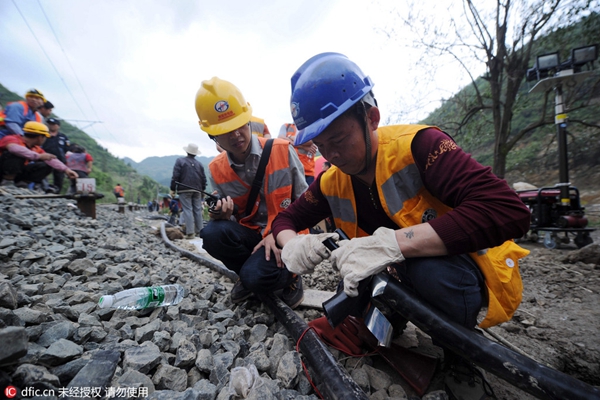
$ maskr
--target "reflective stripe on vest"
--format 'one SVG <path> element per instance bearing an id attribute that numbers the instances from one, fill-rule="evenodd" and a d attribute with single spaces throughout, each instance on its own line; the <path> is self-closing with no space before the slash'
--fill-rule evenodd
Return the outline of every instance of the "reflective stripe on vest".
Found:
<path id="1" fill-rule="evenodd" d="M 426 221 L 432 217 L 444 214 L 450 209 L 431 195 L 424 187 L 410 150 L 410 145 L 415 134 L 419 131 L 429 127 L 422 125 L 401 125 L 388 127 L 379 127 L 378 132 L 379 148 L 377 157 L 376 180 L 380 201 L 387 215 L 401 227 L 409 226 Z M 334 167 L 324 173 L 321 180 L 321 189 L 330 204 L 336 226 L 341 227 L 351 237 L 363 236 L 367 234 L 357 227 L 356 206 L 350 177 Z"/>
<path id="2" fill-rule="evenodd" d="M 395 173 L 386 181 L 381 184 L 381 191 L 389 209 L 392 215 L 398 213 L 404 207 L 404 203 L 410 199 L 415 197 L 423 186 L 418 169 L 414 163 L 405 167 L 401 170 Z"/>
<path id="3" fill-rule="evenodd" d="M 313 154 L 299 147 L 294 147 L 297 153 L 300 161 L 304 168 L 304 172 L 305 176 L 313 176 L 315 163 Z M 289 138 L 293 137 L 297 134 L 297 130 L 295 124 L 289 123 L 285 123 L 286 133 L 286 137 Z"/>
<path id="4" fill-rule="evenodd" d="M 251 133 L 258 136 L 259 137 L 263 137 L 264 135 L 265 125 L 264 120 L 257 117 L 251 117 L 250 123 L 250 127 Z"/>
<path id="5" fill-rule="evenodd" d="M 286 137 L 289 138 L 296 135 L 297 130 L 295 126 L 295 124 L 289 123 L 285 123 L 286 133 Z"/>
<path id="6" fill-rule="evenodd" d="M 282 139 L 274 139 L 271 154 L 265 170 L 262 192 L 266 202 L 268 217 L 267 225 L 264 230 L 263 236 L 268 235 L 273 220 L 278 213 L 289 206 L 292 200 L 292 177 L 289 165 L 289 142 Z M 225 152 L 218 155 L 208 166 L 214 181 L 222 190 L 222 195 L 230 196 L 238 207 L 238 212 L 236 216 L 240 224 L 260 232 L 262 227 L 255 225 L 252 221 L 259 208 L 260 196 L 257 197 L 256 202 L 250 215 L 246 216 L 245 211 L 251 185 L 243 182 L 229 164 L 227 156 Z M 267 139 L 258 138 L 260 144 L 263 149 Z"/>
<path id="7" fill-rule="evenodd" d="M 16 103 L 19 103 L 23 106 L 24 110 L 23 115 L 26 116 L 29 112 L 29 107 L 26 101 L 19 101 Z M 33 113 L 35 118 L 35 122 L 42 122 L 42 116 L 36 111 L 34 112 Z"/>
<path id="8" fill-rule="evenodd" d="M 375 177 L 382 206 L 388 216 L 401 228 L 427 222 L 452 210 L 428 192 L 423 184 L 413 159 L 410 145 L 417 132 L 428 127 L 413 125 L 399 125 L 378 128 L 379 147 L 376 161 L 377 165 Z M 485 328 L 507 321 L 511 318 L 521 301 L 523 287 L 517 261 L 529 253 L 510 240 L 499 246 L 477 253 L 469 253 L 483 273 L 488 291 L 488 313 L 479 326 Z M 333 166 L 321 176 L 321 190 L 329 203 L 336 226 L 344 230 L 350 238 L 368 235 L 357 226 L 357 213 L 351 178 Z"/>

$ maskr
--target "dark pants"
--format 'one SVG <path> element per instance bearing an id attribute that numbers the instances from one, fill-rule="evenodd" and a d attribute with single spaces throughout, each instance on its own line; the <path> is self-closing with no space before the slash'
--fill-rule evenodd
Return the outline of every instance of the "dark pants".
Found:
<path id="1" fill-rule="evenodd" d="M 396 266 L 396 270 L 401 281 L 415 294 L 433 307 L 447 315 L 449 319 L 469 329 L 473 329 L 477 323 L 477 316 L 482 306 L 487 302 L 483 275 L 471 257 L 466 255 L 422 258 L 411 258 Z"/>
<path id="2" fill-rule="evenodd" d="M 293 275 L 285 268 L 277 268 L 275 257 L 272 253 L 269 261 L 265 260 L 265 250 L 263 246 L 252 255 L 252 250 L 262 239 L 260 234 L 233 221 L 225 220 L 211 220 L 201 232 L 201 236 L 203 240 L 203 248 L 212 256 L 223 262 L 227 268 L 237 273 L 245 288 L 253 292 L 273 292 L 291 285 Z"/>
<path id="3" fill-rule="evenodd" d="M 60 193 L 62 190 L 64 178 L 65 175 L 64 172 L 54 169 L 53 169 L 52 173 L 53 177 L 53 185 L 57 188 L 58 192 L 56 193 Z"/>
<path id="4" fill-rule="evenodd" d="M 14 176 L 14 182 L 28 182 L 41 183 L 42 181 L 53 169 L 44 162 L 42 161 L 25 163 L 28 161 L 21 157 L 16 156 L 8 151 L 4 151 L 0 157 L 0 170 L 3 178 L 6 176 Z"/>
<path id="5" fill-rule="evenodd" d="M 403 284 L 417 297 L 421 299 L 435 309 L 446 315 L 448 319 L 472 330 L 477 325 L 477 317 L 480 310 L 487 302 L 487 297 L 483 275 L 471 257 L 465 254 L 463 255 L 407 259 L 395 268 L 398 275 Z M 436 339 L 432 341 L 444 350 L 444 362 L 445 368 L 453 364 L 461 362 L 462 358 L 451 351 Z M 391 316 L 392 324 L 402 324 L 403 317 L 397 315 Z"/>

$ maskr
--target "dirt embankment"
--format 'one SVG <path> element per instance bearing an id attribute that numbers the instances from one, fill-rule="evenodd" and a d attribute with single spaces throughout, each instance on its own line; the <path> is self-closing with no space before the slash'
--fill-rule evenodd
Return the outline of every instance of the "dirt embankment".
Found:
<path id="1" fill-rule="evenodd" d="M 524 285 L 523 301 L 512 320 L 497 327 L 491 328 L 492 332 L 496 333 L 534 360 L 595 386 L 600 386 L 600 303 L 600 232 L 596 231 L 592 233 L 595 258 L 582 259 L 575 256 L 581 252 L 572 243 L 553 250 L 546 249 L 541 243 L 521 243 L 522 246 L 531 250 L 531 254 L 521 261 L 521 269 Z M 493 378 L 495 390 L 503 394 L 501 398 L 509 399 L 514 398 L 525 399 L 532 398 L 508 385 L 502 385 L 501 381 Z"/>

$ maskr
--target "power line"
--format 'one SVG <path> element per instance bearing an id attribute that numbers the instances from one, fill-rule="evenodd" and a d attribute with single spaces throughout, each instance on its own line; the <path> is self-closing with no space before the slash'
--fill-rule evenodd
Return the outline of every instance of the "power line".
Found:
<path id="1" fill-rule="evenodd" d="M 97 120 L 100 120 L 96 111 L 87 93 L 83 87 L 79 78 L 71 63 L 69 58 L 62 45 L 42 5 L 39 0 L 37 0 L 39 6 L 59 46 L 65 58 L 79 85 L 79 86 L 85 97 Z M 115 142 L 120 143 L 112 134 L 110 130 L 106 128 L 107 131 L 112 138 Z M 86 126 L 86 128 L 97 122 L 102 122 L 100 121 L 85 121 L 88 122 L 94 122 L 91 124 Z M 84 128 L 80 128 L 81 130 L 86 129 Z"/>
<path id="2" fill-rule="evenodd" d="M 68 86 L 66 82 L 49 56 L 45 50 L 37 36 L 28 22 L 26 18 L 15 2 L 15 0 L 11 0 L 19 13 L 42 51 L 50 63 L 62 82 L 75 104 L 82 114 L 86 119 L 88 118 L 78 102 L 75 98 L 72 92 Z M 112 138 L 115 142 L 120 143 L 112 134 L 107 128 L 107 131 Z M 48 19 L 42 7 L 42 11 L 47 21 Z M 53 32 L 56 38 L 56 35 L 52 26 L 48 21 Z M 59 46 L 62 48 L 59 41 Z M 94 108 L 91 109 L 95 112 Z"/>
<path id="3" fill-rule="evenodd" d="M 29 24 L 23 13 L 21 11 L 14 0 L 11 0 L 19 13 L 23 19 L 26 25 L 30 31 L 46 57 L 63 83 L 68 92 L 79 109 L 86 119 L 87 117 L 84 112 L 79 105 L 70 89 L 61 75 L 57 68 L 52 61 L 39 40 L 36 35 L 32 28 Z"/>
<path id="4" fill-rule="evenodd" d="M 95 125 L 97 123 L 103 123 L 103 121 L 96 120 L 96 121 L 83 120 L 69 119 L 64 119 L 64 118 L 61 120 L 68 122 L 85 122 L 89 124 L 85 126 L 80 128 L 78 126 L 78 129 L 82 130 L 82 131 L 88 127 Z"/>

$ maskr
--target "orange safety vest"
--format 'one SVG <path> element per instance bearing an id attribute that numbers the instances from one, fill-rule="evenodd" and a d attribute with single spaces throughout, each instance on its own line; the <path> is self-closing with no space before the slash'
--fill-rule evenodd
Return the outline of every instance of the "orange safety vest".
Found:
<path id="1" fill-rule="evenodd" d="M 437 216 L 443 215 L 451 209 L 431 194 L 423 185 L 411 151 L 411 143 L 416 133 L 430 126 L 418 125 L 398 125 L 377 128 L 379 142 L 375 180 L 382 206 L 387 215 L 401 228 L 426 222 Z M 509 240 L 496 247 L 469 254 L 478 265 L 484 276 L 488 293 L 488 313 L 479 326 L 485 328 L 510 320 L 521 302 L 523 286 L 519 270 L 518 260 L 530 252 Z M 351 178 L 336 167 L 333 166 L 321 176 L 321 189 L 330 206 L 336 226 L 342 229 L 351 237 L 368 236 L 365 232 L 358 227 L 356 205 Z"/>
<path id="2" fill-rule="evenodd" d="M 262 190 L 266 203 L 268 215 L 268 221 L 263 233 L 263 238 L 270 233 L 272 222 L 277 214 L 291 204 L 293 192 L 291 171 L 289 167 L 289 142 L 282 139 L 274 139 L 269 161 L 266 166 Z M 250 215 L 245 215 L 246 205 L 250 191 L 251 185 L 241 180 L 229 163 L 226 152 L 222 152 L 208 165 L 214 181 L 223 189 L 223 195 L 230 195 L 238 209 L 236 217 L 240 224 L 260 233 L 262 228 L 251 222 L 259 209 L 260 195 L 256 200 Z M 258 137 L 262 149 L 268 139 Z"/>
<path id="3" fill-rule="evenodd" d="M 27 115 L 29 111 L 29 107 L 27 103 L 24 101 L 19 101 L 17 102 L 13 102 L 6 104 L 19 103 L 22 105 L 24 109 L 23 114 L 25 116 Z M 6 115 L 4 110 L 0 110 L 0 126 L 4 126 L 6 123 L 5 121 Z M 42 122 L 42 116 L 36 111 L 35 113 L 34 111 L 35 121 L 38 122 Z"/>
<path id="4" fill-rule="evenodd" d="M 8 135 L 0 139 L 0 155 L 2 155 L 4 149 L 10 144 L 14 144 L 25 147 L 39 154 L 43 154 L 46 152 L 39 146 L 34 146 L 30 148 L 26 146 L 28 145 L 24 141 L 22 136 L 18 135 Z M 29 159 L 25 159 L 25 165 L 29 164 Z"/>
<path id="5" fill-rule="evenodd" d="M 251 133 L 259 137 L 264 137 L 265 133 L 270 135 L 270 133 L 263 119 L 256 117 L 252 116 L 250 120 L 250 127 Z"/>
<path id="6" fill-rule="evenodd" d="M 115 186 L 114 191 L 114 193 L 119 195 L 119 197 L 124 197 L 124 188 L 123 190 L 122 186 Z"/>
<path id="7" fill-rule="evenodd" d="M 295 149 L 302 164 L 304 168 L 304 172 L 305 176 L 314 176 L 315 162 L 314 155 L 301 148 L 295 147 Z M 295 137 L 297 133 L 297 129 L 295 124 L 289 123 L 285 123 L 286 133 L 287 138 Z"/>

